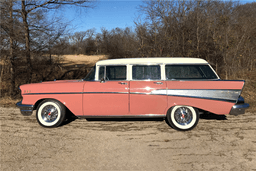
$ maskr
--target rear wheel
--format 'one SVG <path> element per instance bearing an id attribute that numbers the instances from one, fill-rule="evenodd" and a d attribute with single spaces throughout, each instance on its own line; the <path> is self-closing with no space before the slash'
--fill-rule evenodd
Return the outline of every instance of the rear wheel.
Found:
<path id="1" fill-rule="evenodd" d="M 193 129 L 198 123 L 199 119 L 199 114 L 198 110 L 190 106 L 173 106 L 168 112 L 166 118 L 169 125 L 175 129 L 181 131 L 185 131 Z"/>
<path id="2" fill-rule="evenodd" d="M 58 126 L 64 121 L 66 113 L 65 107 L 59 102 L 55 100 L 43 100 L 45 101 L 41 102 L 37 110 L 36 117 L 38 122 L 41 126 L 50 128 L 52 127 L 56 127 Z"/>

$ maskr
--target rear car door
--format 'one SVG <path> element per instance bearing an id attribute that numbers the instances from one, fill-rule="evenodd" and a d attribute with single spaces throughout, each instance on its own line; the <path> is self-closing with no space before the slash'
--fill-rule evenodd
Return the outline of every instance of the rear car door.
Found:
<path id="1" fill-rule="evenodd" d="M 130 114 L 133 115 L 165 115 L 165 111 L 167 107 L 166 85 L 165 81 L 161 81 L 161 66 L 159 65 L 133 65 L 132 68 L 132 81 L 130 81 Z"/>

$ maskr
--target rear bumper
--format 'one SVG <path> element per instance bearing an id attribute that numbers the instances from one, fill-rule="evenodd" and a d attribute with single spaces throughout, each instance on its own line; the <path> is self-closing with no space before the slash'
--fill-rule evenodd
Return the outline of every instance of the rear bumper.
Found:
<path id="1" fill-rule="evenodd" d="M 34 106 L 33 105 L 23 104 L 22 105 L 22 101 L 21 101 L 17 103 L 16 104 L 16 105 L 19 109 L 20 107 L 21 114 L 25 116 L 29 116 L 32 115 Z"/>
<path id="2" fill-rule="evenodd" d="M 249 104 L 248 103 L 245 103 L 241 104 L 237 104 L 233 106 L 229 114 L 232 115 L 237 115 L 235 116 L 240 115 L 245 113 L 245 109 L 249 108 Z"/>

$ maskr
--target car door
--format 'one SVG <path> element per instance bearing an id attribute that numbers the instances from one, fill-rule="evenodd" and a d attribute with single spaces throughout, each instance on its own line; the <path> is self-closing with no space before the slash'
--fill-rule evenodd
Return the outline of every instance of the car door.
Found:
<path id="1" fill-rule="evenodd" d="M 129 83 L 126 79 L 127 68 L 124 64 L 123 66 L 99 66 L 99 74 L 98 78 L 103 80 L 101 81 L 89 81 L 84 84 L 83 101 L 83 111 L 85 116 L 115 116 L 126 115 L 129 111 L 128 107 L 129 89 Z"/>
<path id="2" fill-rule="evenodd" d="M 167 107 L 166 85 L 166 81 L 161 81 L 161 69 L 160 65 L 133 65 L 132 68 L 132 81 L 130 81 L 130 114 L 133 115 L 164 115 Z"/>

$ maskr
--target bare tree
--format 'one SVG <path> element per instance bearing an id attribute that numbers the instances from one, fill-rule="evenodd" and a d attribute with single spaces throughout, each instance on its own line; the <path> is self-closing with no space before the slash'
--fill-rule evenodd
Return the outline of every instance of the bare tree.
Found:
<path id="1" fill-rule="evenodd" d="M 0 24 L 1 32 L 1 61 L 3 61 L 3 64 L 1 72 L 1 84 L 3 79 L 7 79 L 4 77 L 4 73 L 8 74 L 8 82 L 9 89 L 8 94 L 12 97 L 15 93 L 15 88 L 16 90 L 15 83 L 15 68 L 16 70 L 15 61 L 15 57 L 16 57 L 15 53 L 15 49 L 17 49 L 19 38 L 20 33 L 19 28 L 20 24 L 17 18 L 17 13 L 16 11 L 14 15 L 14 11 L 13 8 L 14 4 L 12 0 L 8 1 L 4 1 L 0 3 L 1 9 L 1 20 Z M 9 51 L 9 53 L 5 52 Z"/>
<path id="2" fill-rule="evenodd" d="M 28 82 L 31 82 L 32 78 L 32 70 L 33 68 L 31 60 L 31 56 L 30 51 L 31 51 L 30 36 L 30 32 L 28 20 L 28 15 L 34 11 L 38 10 L 39 8 L 54 9 L 60 8 L 61 6 L 66 5 L 85 7 L 90 7 L 90 5 L 91 1 L 87 0 L 47 0 L 43 1 L 31 0 L 22 0 L 22 10 L 21 10 L 23 21 L 25 33 L 26 48 L 25 53 L 26 51 L 26 56 L 28 67 Z"/>
<path id="3" fill-rule="evenodd" d="M 10 45 L 10 64 L 11 80 L 10 78 L 11 82 L 11 88 L 9 90 L 10 92 L 8 93 L 12 96 L 14 95 L 15 89 L 15 74 L 14 57 L 14 50 L 13 41 L 14 37 L 13 28 L 13 4 L 12 0 L 10 0 L 9 3 L 9 18 L 10 16 L 9 23 L 9 29 Z"/>

